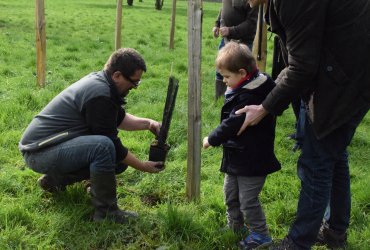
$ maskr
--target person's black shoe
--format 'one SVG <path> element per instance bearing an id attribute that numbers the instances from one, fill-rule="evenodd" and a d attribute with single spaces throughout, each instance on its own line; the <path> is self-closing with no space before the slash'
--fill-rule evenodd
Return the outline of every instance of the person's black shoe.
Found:
<path id="1" fill-rule="evenodd" d="M 345 249 L 347 245 L 347 233 L 339 233 L 329 228 L 329 224 L 324 222 L 321 226 L 320 230 L 317 237 L 316 242 L 317 245 L 325 245 L 330 249 Z"/>
<path id="2" fill-rule="evenodd" d="M 270 250 L 299 250 L 300 248 L 299 249 L 287 235 L 282 241 L 275 242 L 269 249 Z"/>

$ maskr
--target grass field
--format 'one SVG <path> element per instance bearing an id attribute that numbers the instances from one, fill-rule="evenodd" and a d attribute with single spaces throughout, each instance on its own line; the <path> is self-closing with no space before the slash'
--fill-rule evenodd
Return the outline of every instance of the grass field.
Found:
<path id="1" fill-rule="evenodd" d="M 170 68 L 173 63 L 173 73 L 181 82 L 169 138 L 172 148 L 169 154 L 166 170 L 157 175 L 146 174 L 130 169 L 118 177 L 118 188 L 119 204 L 123 209 L 139 211 L 139 221 L 124 225 L 91 222 L 92 208 L 89 197 L 80 183 L 70 187 L 67 191 L 54 196 L 41 191 L 35 182 L 40 175 L 26 168 L 17 145 L 23 131 L 34 116 L 59 92 L 89 72 L 101 70 L 106 60 L 114 49 L 115 1 L 83 0 L 46 0 L 47 66 L 47 84 L 42 90 L 36 86 L 34 12 L 34 1 L 20 0 L 0 0 L 0 249 L 236 249 L 237 236 L 222 230 L 226 223 L 222 189 L 223 175 L 218 171 L 222 152 L 219 148 L 202 151 L 201 194 L 200 202 L 187 203 L 185 192 L 187 159 L 187 1 L 178 1 L 174 50 L 168 50 L 171 14 L 171 0 L 164 1 L 163 11 L 155 11 L 154 1 L 135 1 L 133 7 L 123 6 L 122 47 L 133 47 L 143 55 L 147 63 L 148 71 L 144 76 L 142 85 L 128 96 L 127 111 L 136 115 L 161 120 Z M 283 166 L 281 171 L 269 176 L 261 197 L 273 239 L 282 238 L 287 232 L 295 214 L 300 184 L 296 175 L 296 162 L 299 154 L 291 151 L 293 144 L 286 136 L 294 131 L 294 116 L 289 108 L 278 120 L 276 142 L 276 153 Z M 358 129 L 349 150 L 350 154 L 352 189 L 352 209 L 349 236 L 349 249 L 370 249 L 370 191 L 369 187 L 370 145 L 370 118 L 368 114 Z M 219 3 L 204 2 L 202 52 L 202 136 L 206 136 L 218 123 L 221 101 L 214 102 L 214 61 L 219 41 L 213 38 L 211 30 L 220 7 Z M 142 160 L 148 157 L 149 143 L 155 138 L 148 132 L 121 132 L 120 136 L 124 144 Z"/>

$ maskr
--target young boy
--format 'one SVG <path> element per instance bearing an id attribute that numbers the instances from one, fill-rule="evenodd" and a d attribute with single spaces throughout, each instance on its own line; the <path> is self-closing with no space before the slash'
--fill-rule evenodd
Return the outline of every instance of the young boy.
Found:
<path id="1" fill-rule="evenodd" d="M 246 239 L 238 243 L 242 249 L 252 249 L 270 245 L 272 241 L 267 228 L 265 216 L 258 198 L 264 184 L 267 175 L 281 169 L 280 164 L 276 158 L 274 153 L 275 119 L 272 115 L 266 116 L 258 125 L 249 127 L 237 137 L 238 132 L 246 115 L 236 115 L 235 111 L 247 105 L 259 105 L 276 84 L 270 77 L 260 73 L 256 67 L 256 62 L 251 52 L 246 45 L 231 42 L 219 51 L 216 61 L 216 66 L 228 88 L 225 94 L 225 101 L 221 111 L 221 124 L 207 137 L 203 138 L 203 145 L 205 149 L 211 146 L 223 146 L 223 157 L 220 171 L 225 173 L 224 186 L 225 201 L 227 208 L 227 215 L 228 227 L 234 231 L 239 231 L 246 224 L 250 231 Z"/>

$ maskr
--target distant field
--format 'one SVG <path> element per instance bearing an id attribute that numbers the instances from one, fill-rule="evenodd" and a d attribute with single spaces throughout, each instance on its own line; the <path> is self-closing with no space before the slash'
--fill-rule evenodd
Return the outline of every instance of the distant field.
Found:
<path id="1" fill-rule="evenodd" d="M 114 49 L 114 33 L 116 9 L 116 1 L 83 0 L 45 0 L 47 45 L 47 82 L 45 88 L 39 89 L 36 85 L 34 14 L 34 1 L 20 0 L 0 0 L 0 249 L 208 249 L 237 249 L 235 244 L 239 239 L 230 232 L 222 230 L 226 223 L 222 189 L 223 176 L 219 171 L 222 149 L 210 149 L 202 152 L 201 193 L 200 203 L 187 203 L 185 193 L 187 158 L 187 40 L 187 1 L 177 1 L 175 50 L 168 50 L 172 1 L 165 0 L 162 11 L 155 11 L 154 1 L 136 1 L 130 8 L 124 0 L 123 13 L 122 46 L 135 48 L 145 57 L 148 69 L 139 88 L 128 95 L 126 108 L 128 112 L 140 116 L 161 120 L 168 80 L 173 63 L 173 75 L 180 80 L 180 88 L 168 140 L 172 146 L 166 166 L 166 170 L 157 175 L 144 174 L 130 169 L 118 177 L 119 205 L 124 209 L 137 211 L 140 215 L 139 221 L 124 225 L 118 225 L 107 222 L 94 224 L 90 219 L 93 211 L 89 197 L 80 183 L 72 186 L 65 192 L 54 196 L 42 192 L 35 182 L 40 175 L 26 168 L 17 146 L 23 131 L 34 116 L 60 91 L 90 72 L 101 70 L 108 57 Z M 286 136 L 294 131 L 294 115 L 289 108 L 278 120 L 276 135 L 276 153 L 283 166 L 281 171 L 269 176 L 261 197 L 272 236 L 277 239 L 285 236 L 295 215 L 300 184 L 296 174 L 296 162 L 299 154 L 291 151 L 293 144 Z M 369 113 L 358 129 L 350 149 L 352 189 L 352 210 L 349 237 L 349 249 L 368 249 L 370 244 L 370 191 L 369 187 L 370 175 L 370 118 Z M 222 101 L 214 102 L 214 62 L 219 40 L 214 39 L 211 31 L 220 7 L 219 2 L 204 2 L 202 52 L 202 136 L 206 136 L 218 123 Z M 120 132 L 124 144 L 141 159 L 147 159 L 149 146 L 154 137 L 148 132 Z M 269 59 L 267 72 L 272 66 Z M 269 41 L 269 52 L 271 56 L 271 41 Z"/>

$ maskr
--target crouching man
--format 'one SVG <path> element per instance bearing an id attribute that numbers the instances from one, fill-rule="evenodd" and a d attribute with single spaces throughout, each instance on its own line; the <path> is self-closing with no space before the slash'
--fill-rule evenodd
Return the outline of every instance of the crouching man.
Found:
<path id="1" fill-rule="evenodd" d="M 137 117 L 126 112 L 122 106 L 125 102 L 124 98 L 130 90 L 135 89 L 139 86 L 142 75 L 146 70 L 146 65 L 141 55 L 133 49 L 127 48 L 122 48 L 113 53 L 106 63 L 102 71 L 89 74 L 64 90 L 51 101 L 31 122 L 25 131 L 19 144 L 19 148 L 27 165 L 36 172 L 44 174 L 38 181 L 41 188 L 49 192 L 56 192 L 65 190 L 66 186 L 90 178 L 92 202 L 95 209 L 93 220 L 98 221 L 107 218 L 119 223 L 123 223 L 136 214 L 120 210 L 117 204 L 116 187 L 116 174 L 121 173 L 129 166 L 141 171 L 151 173 L 160 173 L 162 162 L 140 161 L 123 145 L 118 137 L 118 129 L 125 130 L 149 130 L 154 134 L 158 134 L 161 124 L 151 119 Z"/>

